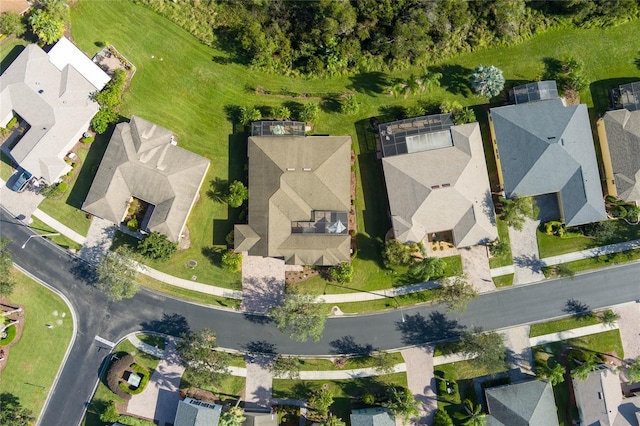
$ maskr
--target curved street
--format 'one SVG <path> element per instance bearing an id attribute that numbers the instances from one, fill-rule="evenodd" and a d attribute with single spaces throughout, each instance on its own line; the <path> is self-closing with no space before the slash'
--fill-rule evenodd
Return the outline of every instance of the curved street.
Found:
<path id="1" fill-rule="evenodd" d="M 79 424 L 83 417 L 86 402 L 90 400 L 100 368 L 111 348 L 95 339 L 96 335 L 113 343 L 132 331 L 149 330 L 176 335 L 188 329 L 197 330 L 208 327 L 216 331 L 220 347 L 241 350 L 257 350 L 266 343 L 274 346 L 279 353 L 306 355 L 324 355 L 361 351 L 365 348 L 392 349 L 431 342 L 454 336 L 465 327 L 480 326 L 487 330 L 498 329 L 547 319 L 567 314 L 567 300 L 574 299 L 594 310 L 640 298 L 640 264 L 629 264 L 578 276 L 573 279 L 552 280 L 530 285 L 510 287 L 482 295 L 469 303 L 465 313 L 448 315 L 441 305 L 429 305 L 371 315 L 329 318 L 322 341 L 301 343 L 293 341 L 278 331 L 268 319 L 184 302 L 147 290 L 142 291 L 132 299 L 119 302 L 111 302 L 90 285 L 91 269 L 87 265 L 41 238 L 33 238 L 24 250 L 20 248 L 30 235 L 29 229 L 2 210 L 0 214 L 0 233 L 12 241 L 9 246 L 15 263 L 62 293 L 70 300 L 77 314 L 78 326 L 76 340 L 40 421 L 47 426 Z"/>

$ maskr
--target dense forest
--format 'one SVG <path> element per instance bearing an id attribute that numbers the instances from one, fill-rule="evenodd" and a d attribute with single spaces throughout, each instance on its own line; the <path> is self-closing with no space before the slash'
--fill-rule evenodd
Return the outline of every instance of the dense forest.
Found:
<path id="1" fill-rule="evenodd" d="M 413 65 L 426 65 L 460 52 L 480 49 L 491 45 L 516 43 L 542 31 L 561 26 L 587 27 L 617 25 L 640 16 L 640 0 L 604 0 L 598 1 L 576 0 L 551 1 L 543 0 L 332 0 L 306 1 L 273 0 L 137 0 L 185 28 L 206 44 L 231 52 L 233 60 L 243 61 L 262 70 L 290 75 L 327 76 L 357 71 L 396 70 Z"/>

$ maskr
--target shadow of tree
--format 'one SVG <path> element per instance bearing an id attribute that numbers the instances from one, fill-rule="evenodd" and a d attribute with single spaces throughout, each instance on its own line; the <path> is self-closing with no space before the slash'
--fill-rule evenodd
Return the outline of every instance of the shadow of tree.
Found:
<path id="1" fill-rule="evenodd" d="M 544 65 L 544 69 L 542 77 L 543 80 L 555 80 L 557 76 L 562 70 L 562 61 L 556 58 L 548 57 L 543 57 L 542 61 Z"/>
<path id="2" fill-rule="evenodd" d="M 379 118 L 380 122 L 382 123 L 400 120 L 406 118 L 406 110 L 404 106 L 400 105 L 383 105 L 379 107 L 379 112 L 381 115 Z"/>
<path id="3" fill-rule="evenodd" d="M 340 113 L 341 109 L 341 102 L 338 96 L 329 96 L 323 98 L 319 105 L 322 110 L 327 113 Z"/>
<path id="4" fill-rule="evenodd" d="M 568 299 L 564 307 L 563 312 L 570 314 L 577 319 L 583 319 L 585 320 L 595 317 L 593 312 L 588 305 L 575 299 Z"/>
<path id="5" fill-rule="evenodd" d="M 330 350 L 330 354 L 343 355 L 360 355 L 367 356 L 376 350 L 371 344 L 367 344 L 357 343 L 352 335 L 348 335 L 336 340 L 330 342 L 330 346 L 334 349 Z"/>
<path id="6" fill-rule="evenodd" d="M 441 73 L 443 77 L 440 80 L 440 86 L 453 94 L 461 94 L 466 96 L 467 94 L 471 93 L 469 87 L 469 81 L 473 70 L 457 64 L 444 64 L 436 66 L 429 67 L 429 72 L 434 72 Z"/>
<path id="7" fill-rule="evenodd" d="M 349 78 L 351 82 L 348 88 L 361 93 L 364 93 L 370 96 L 382 93 L 388 84 L 388 76 L 381 72 L 368 72 L 366 73 L 362 73 L 352 76 Z"/>
<path id="8" fill-rule="evenodd" d="M 403 343 L 410 345 L 420 345 L 440 341 L 459 338 L 462 332 L 466 327 L 455 320 L 448 319 L 446 315 L 438 311 L 429 314 L 428 320 L 419 313 L 412 315 L 404 315 L 404 322 L 398 322 L 396 326 L 403 336 Z"/>
<path id="9" fill-rule="evenodd" d="M 221 178 L 217 177 L 209 182 L 209 188 L 206 193 L 209 198 L 216 202 L 221 203 L 225 203 L 228 195 L 229 189 L 229 181 Z"/>
<path id="10" fill-rule="evenodd" d="M 142 330 L 151 331 L 172 336 L 179 336 L 190 331 L 190 327 L 185 317 L 178 314 L 168 314 L 164 313 L 161 319 L 155 320 L 148 322 L 143 322 L 140 324 Z"/>
<path id="11" fill-rule="evenodd" d="M 218 266 L 222 266 L 222 254 L 224 253 L 224 249 L 217 247 L 203 247 L 201 252 L 213 265 Z"/>
<path id="12" fill-rule="evenodd" d="M 544 264 L 539 258 L 535 256 L 526 255 L 517 256 L 513 257 L 514 264 L 519 267 L 531 269 L 533 273 L 542 273 Z"/>
<path id="13" fill-rule="evenodd" d="M 95 285 L 97 279 L 97 275 L 95 267 L 80 258 L 74 257 L 71 262 L 69 270 L 75 278 L 79 280 L 84 282 L 88 285 Z"/>

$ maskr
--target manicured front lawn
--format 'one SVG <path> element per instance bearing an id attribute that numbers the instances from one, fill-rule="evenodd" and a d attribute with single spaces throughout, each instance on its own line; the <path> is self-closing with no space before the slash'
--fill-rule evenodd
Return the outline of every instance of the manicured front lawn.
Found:
<path id="1" fill-rule="evenodd" d="M 361 313 L 378 311 L 390 309 L 398 309 L 395 302 L 392 298 L 384 298 L 368 301 L 344 303 L 338 303 L 337 306 L 345 313 Z M 437 289 L 433 289 L 394 297 L 399 306 L 409 306 L 436 300 L 439 295 Z M 327 305 L 327 312 L 329 312 L 332 305 Z M 398 317 L 400 317 L 401 313 L 399 310 Z"/>
<path id="2" fill-rule="evenodd" d="M 375 366 L 373 357 L 354 357 L 352 358 L 348 358 L 344 368 L 337 369 L 331 360 L 323 359 L 301 358 L 300 361 L 300 365 L 301 371 L 320 371 L 349 370 L 354 369 L 367 368 Z M 405 362 L 400 352 L 386 354 L 390 361 L 389 362 L 394 364 L 400 364 Z"/>
<path id="3" fill-rule="evenodd" d="M 492 278 L 495 285 L 498 288 L 509 286 L 511 286 L 513 283 L 514 278 L 514 274 L 508 274 L 506 275 L 494 277 Z"/>
<path id="4" fill-rule="evenodd" d="M 502 220 L 496 217 L 496 224 L 498 231 L 499 239 L 504 242 L 508 245 L 509 249 L 507 253 L 501 256 L 490 257 L 489 262 L 490 268 L 496 268 L 506 266 L 514 264 L 513 263 L 512 255 L 510 247 L 510 239 L 507 224 Z"/>
<path id="5" fill-rule="evenodd" d="M 39 415 L 64 356 L 73 333 L 72 319 L 69 309 L 59 296 L 19 272 L 15 271 L 16 286 L 14 292 L 8 299 L 10 303 L 25 305 L 25 319 L 23 333 L 19 342 L 9 349 L 8 364 L 0 376 L 0 392 L 8 392 L 19 398 L 21 405 L 32 411 L 36 417 Z M 48 328 L 45 324 L 50 324 L 53 328 Z"/>
<path id="6" fill-rule="evenodd" d="M 81 245 L 63 235 L 58 235 L 56 236 L 50 236 L 46 237 L 56 244 L 63 248 L 68 249 L 74 249 L 80 251 Z M 46 234 L 57 233 L 58 231 L 52 228 L 33 216 L 31 224 L 28 226 L 41 234 Z"/>
<path id="7" fill-rule="evenodd" d="M 567 253 L 575 252 L 585 250 L 594 244 L 594 240 L 592 238 L 584 237 L 562 238 L 554 235 L 549 235 L 537 229 L 537 234 L 538 246 L 540 258 L 545 258 Z"/>
<path id="8" fill-rule="evenodd" d="M 324 385 L 328 386 L 332 392 L 334 400 L 331 410 L 334 414 L 344 420 L 348 420 L 350 414 L 352 402 L 357 403 L 360 401 L 354 401 L 365 393 L 370 393 L 374 394 L 388 386 L 396 386 L 407 387 L 407 378 L 405 373 L 395 373 L 393 374 L 374 377 L 345 380 L 320 380 L 308 381 L 276 379 L 273 380 L 273 397 L 290 399 L 305 400 L 314 391 L 318 390 Z"/>
<path id="9" fill-rule="evenodd" d="M 563 264 L 575 273 L 620 264 L 628 262 L 636 261 L 640 259 L 640 249 L 626 251 L 608 255 L 604 255 L 570 262 Z M 548 268 L 542 268 L 545 276 L 549 277 L 552 271 Z"/>
<path id="10" fill-rule="evenodd" d="M 553 321 L 530 325 L 530 337 L 535 337 L 558 332 L 564 331 L 596 324 L 600 323 L 597 317 L 591 317 L 576 319 L 578 318 L 570 317 Z"/>
<path id="11" fill-rule="evenodd" d="M 226 375 L 218 375 L 219 378 L 215 381 L 215 386 L 205 386 L 200 389 L 207 390 L 217 395 L 222 395 L 226 397 L 238 397 L 245 387 L 246 381 L 245 377 L 234 376 L 225 374 Z M 191 371 L 187 368 L 182 378 L 180 386 L 183 389 L 190 387 L 190 379 Z"/>

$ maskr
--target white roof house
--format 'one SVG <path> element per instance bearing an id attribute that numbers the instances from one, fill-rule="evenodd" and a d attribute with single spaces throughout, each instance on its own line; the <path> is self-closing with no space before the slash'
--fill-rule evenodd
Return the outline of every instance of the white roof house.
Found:
<path id="1" fill-rule="evenodd" d="M 0 77 L 0 126 L 6 125 L 16 113 L 28 124 L 27 130 L 15 145 L 10 147 L 10 153 L 16 163 L 36 177 L 41 177 L 50 183 L 57 181 L 59 177 L 69 171 L 70 167 L 63 159 L 66 154 L 87 130 L 94 115 L 99 109 L 99 105 L 91 99 L 93 93 L 102 89 L 110 77 L 105 73 L 68 40 L 63 38 L 54 46 L 49 55 L 35 44 L 27 46 Z M 84 57 L 86 61 L 81 60 L 80 56 Z"/>

